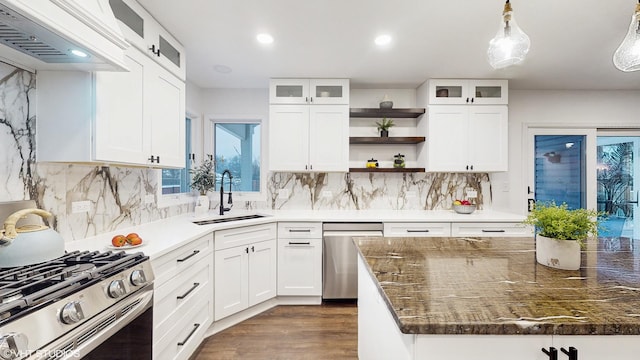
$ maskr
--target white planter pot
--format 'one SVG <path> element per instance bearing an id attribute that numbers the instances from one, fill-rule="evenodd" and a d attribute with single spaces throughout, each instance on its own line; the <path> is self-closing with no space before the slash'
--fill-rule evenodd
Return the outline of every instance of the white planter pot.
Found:
<path id="1" fill-rule="evenodd" d="M 569 240 L 561 240 L 545 237 L 540 235 L 536 235 L 536 258 L 537 262 L 543 265 L 554 268 L 566 270 L 577 270 L 580 268 L 581 258 L 581 251 L 579 243 L 577 241 Z"/>
<path id="2" fill-rule="evenodd" d="M 209 211 L 210 201 L 207 195 L 201 195 L 197 197 L 197 201 L 195 207 L 195 213 L 196 215 L 200 215 L 208 212 Z"/>

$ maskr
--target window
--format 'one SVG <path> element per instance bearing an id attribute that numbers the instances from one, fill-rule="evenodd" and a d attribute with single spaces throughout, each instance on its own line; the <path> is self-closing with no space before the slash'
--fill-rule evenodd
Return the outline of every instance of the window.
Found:
<path id="1" fill-rule="evenodd" d="M 192 122 L 191 118 L 185 118 L 185 154 L 186 158 L 185 161 L 186 167 L 181 169 L 161 169 L 161 191 L 159 195 L 158 207 L 163 207 L 180 203 L 186 201 L 187 199 L 186 195 L 190 195 L 191 191 L 190 186 L 190 171 L 192 164 L 190 157 L 193 152 L 192 135 Z M 179 197 L 184 195 L 185 198 L 180 201 Z"/>
<path id="2" fill-rule="evenodd" d="M 212 139 L 212 145 L 215 162 L 217 188 L 221 183 L 222 173 L 226 170 L 230 171 L 233 178 L 231 183 L 232 191 L 240 197 L 246 200 L 261 200 L 264 178 L 262 173 L 263 133 L 261 120 L 237 119 L 216 119 L 211 121 Z M 228 190 L 228 177 L 225 178 L 224 188 Z"/>

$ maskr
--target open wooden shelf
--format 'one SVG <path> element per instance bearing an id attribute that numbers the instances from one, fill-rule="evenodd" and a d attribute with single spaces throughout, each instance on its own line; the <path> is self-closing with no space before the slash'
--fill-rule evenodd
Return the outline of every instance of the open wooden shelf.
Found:
<path id="1" fill-rule="evenodd" d="M 393 173 L 417 172 L 425 172 L 425 168 L 349 168 L 349 172 L 372 172 Z"/>
<path id="2" fill-rule="evenodd" d="M 391 109 L 369 108 L 350 108 L 350 117 L 355 118 L 380 118 L 384 117 L 395 118 L 416 118 L 425 113 L 425 108 L 405 108 Z"/>
<path id="3" fill-rule="evenodd" d="M 417 144 L 425 141 L 425 137 L 350 137 L 349 140 L 350 144 Z"/>

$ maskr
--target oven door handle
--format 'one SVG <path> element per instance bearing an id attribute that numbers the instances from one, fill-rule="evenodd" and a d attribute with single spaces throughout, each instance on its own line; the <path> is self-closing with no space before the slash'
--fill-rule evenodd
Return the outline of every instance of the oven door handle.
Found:
<path id="1" fill-rule="evenodd" d="M 178 342 L 177 345 L 180 346 L 184 346 L 195 332 L 199 327 L 201 325 L 198 323 L 196 323 L 189 334 L 187 336 L 182 342 Z"/>

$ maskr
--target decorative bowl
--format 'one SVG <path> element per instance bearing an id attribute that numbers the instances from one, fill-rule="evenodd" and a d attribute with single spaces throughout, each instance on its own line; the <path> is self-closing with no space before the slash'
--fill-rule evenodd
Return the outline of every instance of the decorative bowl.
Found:
<path id="1" fill-rule="evenodd" d="M 474 212 L 476 210 L 477 206 L 478 205 L 453 205 L 453 209 L 456 213 L 463 214 L 470 214 Z"/>
<path id="2" fill-rule="evenodd" d="M 393 101 L 381 101 L 379 105 L 381 109 L 391 109 L 393 106 Z"/>

